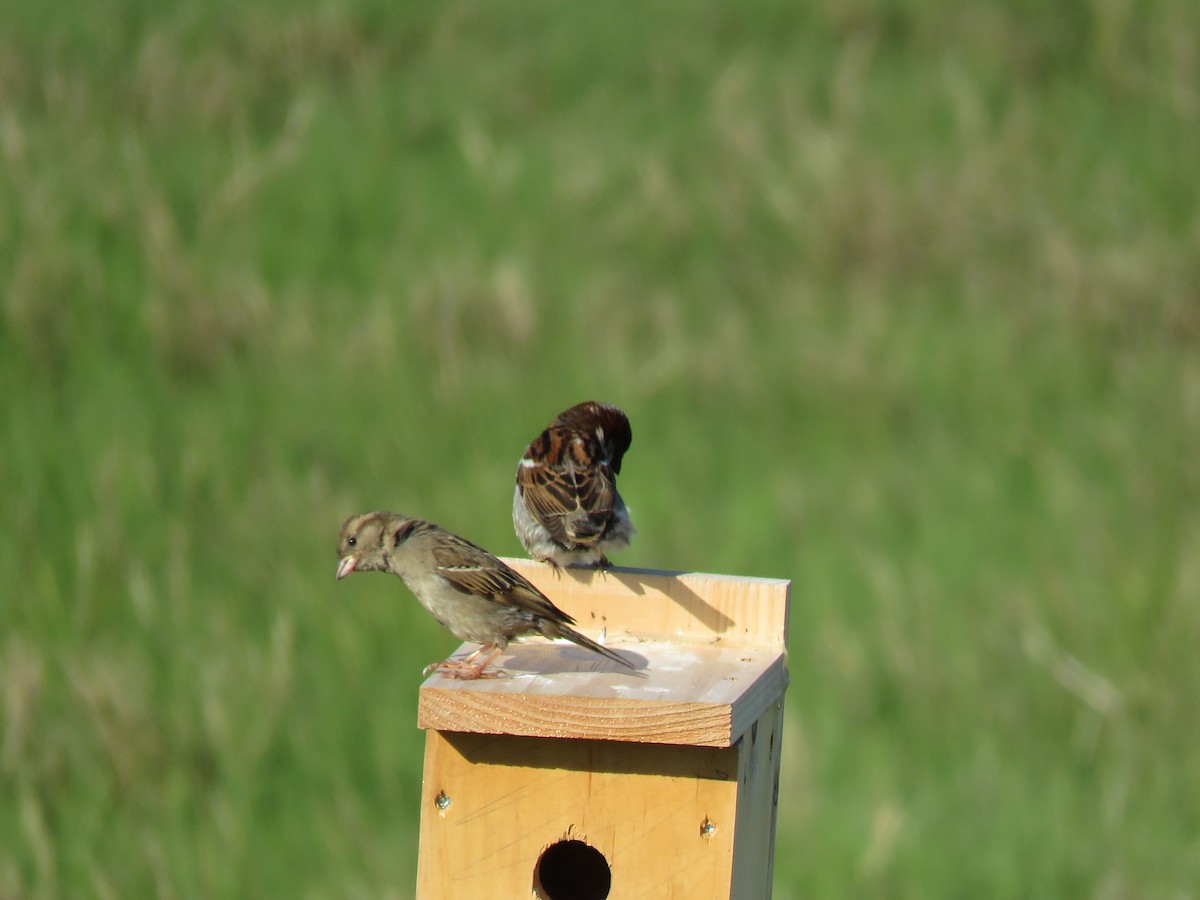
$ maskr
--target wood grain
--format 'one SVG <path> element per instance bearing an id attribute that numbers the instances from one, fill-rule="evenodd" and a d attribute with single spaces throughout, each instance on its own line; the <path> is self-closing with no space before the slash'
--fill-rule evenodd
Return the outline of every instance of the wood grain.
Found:
<path id="1" fill-rule="evenodd" d="M 523 575 L 580 624 L 581 629 L 590 634 L 603 629 L 614 642 L 626 637 L 675 640 L 690 643 L 717 643 L 732 647 L 745 646 L 784 649 L 786 642 L 790 581 L 697 573 L 678 573 L 617 567 L 601 570 L 556 568 L 526 559 L 507 558 L 503 561 Z"/>
<path id="2" fill-rule="evenodd" d="M 767 900 L 771 897 L 781 762 L 783 715 L 783 698 L 779 697 L 763 714 L 738 744 L 738 773 L 739 790 L 731 891 L 728 896 L 737 900 Z"/>
<path id="3" fill-rule="evenodd" d="M 728 747 L 784 692 L 788 677 L 785 654 L 777 650 L 741 649 L 653 642 L 613 647 L 640 665 L 639 674 L 629 674 L 614 663 L 568 644 L 539 642 L 514 646 L 496 662 L 506 671 L 502 677 L 463 681 L 435 674 L 420 687 L 417 722 L 420 728 L 465 732 Z M 475 645 L 466 644 L 458 652 L 465 653 Z"/>
<path id="4" fill-rule="evenodd" d="M 417 884 L 419 900 L 486 897 L 519 898 L 532 896 L 534 870 L 544 849 L 562 839 L 581 840 L 601 852 L 611 869 L 611 898 L 658 900 L 730 897 L 739 790 L 737 750 L 651 746 L 601 741 L 508 738 L 428 732 Z M 705 819 L 716 824 L 707 837 L 700 831 Z M 438 808 L 439 794 L 449 806 Z"/>

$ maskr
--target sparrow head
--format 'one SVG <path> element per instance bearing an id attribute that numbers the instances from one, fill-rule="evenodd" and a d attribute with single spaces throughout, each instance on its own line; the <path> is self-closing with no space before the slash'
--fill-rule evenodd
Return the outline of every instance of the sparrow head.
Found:
<path id="1" fill-rule="evenodd" d="M 631 428 L 628 419 L 620 409 L 610 404 L 586 400 L 560 413 L 547 431 L 561 429 L 574 435 L 577 442 L 586 442 L 586 453 L 592 463 L 607 463 L 615 474 L 619 474 L 623 455 L 628 451 L 632 441 Z"/>
<path id="2" fill-rule="evenodd" d="M 378 511 L 351 517 L 344 522 L 341 528 L 337 548 L 339 560 L 336 575 L 338 580 L 355 571 L 375 571 L 388 569 L 388 535 L 396 529 L 396 525 L 408 520 L 387 512 Z"/>
<path id="3" fill-rule="evenodd" d="M 612 405 L 588 401 L 574 406 L 564 411 L 528 446 L 524 458 L 532 463 L 573 470 L 587 469 L 596 466 L 607 466 L 614 475 L 619 474 L 623 455 L 629 448 L 632 438 L 631 429 L 627 418 L 621 410 Z"/>

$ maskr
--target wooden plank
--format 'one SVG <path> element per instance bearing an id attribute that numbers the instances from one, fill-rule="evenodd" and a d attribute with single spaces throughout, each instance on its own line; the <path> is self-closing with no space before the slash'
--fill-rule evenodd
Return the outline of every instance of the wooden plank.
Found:
<path id="1" fill-rule="evenodd" d="M 696 897 L 751 897 L 731 893 L 731 875 L 738 818 L 738 749 L 652 746 L 601 741 L 508 738 L 431 732 L 427 734 L 417 886 L 418 900 L 488 897 L 531 897 L 535 868 L 544 849 L 563 839 L 580 840 L 602 853 L 611 871 L 611 897 L 626 900 L 689 900 Z M 708 835 L 701 828 L 706 820 L 716 824 Z"/>
<path id="2" fill-rule="evenodd" d="M 513 645 L 496 661 L 506 675 L 472 681 L 455 680 L 435 673 L 420 687 L 417 725 L 422 728 L 446 731 L 722 747 L 730 747 L 784 693 L 788 680 L 785 653 L 779 649 L 744 648 L 645 641 L 626 645 L 608 644 L 640 667 L 635 674 L 604 658 L 570 644 L 534 641 Z M 463 654 L 475 646 L 466 644 L 458 651 Z"/>
<path id="3" fill-rule="evenodd" d="M 732 881 L 730 898 L 761 898 L 767 900 L 771 897 L 782 744 L 783 701 L 781 696 L 743 736 L 738 746 L 739 756 L 738 782 L 739 790 Z"/>
<path id="4" fill-rule="evenodd" d="M 605 629 L 610 640 L 618 641 L 627 636 L 695 643 L 715 643 L 735 647 L 785 648 L 790 581 L 698 573 L 679 573 L 617 567 L 601 570 L 556 568 L 527 559 L 507 558 L 503 561 L 526 577 L 590 633 Z"/>

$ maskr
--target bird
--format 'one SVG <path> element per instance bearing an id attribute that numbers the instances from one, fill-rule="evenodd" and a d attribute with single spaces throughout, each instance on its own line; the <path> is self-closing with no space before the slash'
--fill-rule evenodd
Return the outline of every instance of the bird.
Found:
<path id="1" fill-rule="evenodd" d="M 608 554 L 626 548 L 635 532 L 628 510 L 615 485 L 623 457 L 633 441 L 629 419 L 617 406 L 588 400 L 563 411 L 528 446 L 518 465 L 512 512 L 514 528 L 521 543 L 533 559 L 564 567 L 608 567 Z"/>
<path id="2" fill-rule="evenodd" d="M 337 581 L 354 572 L 382 571 L 398 575 L 417 599 L 439 622 L 461 640 L 482 645 L 462 660 L 449 659 L 426 667 L 424 675 L 439 669 L 450 677 L 472 679 L 481 677 L 490 662 L 514 640 L 536 633 L 550 639 L 563 638 L 629 668 L 636 667 L 614 651 L 573 630 L 574 619 L 558 607 L 522 575 L 479 546 L 428 521 L 383 511 L 377 511 L 349 517 L 341 527 L 338 543 Z"/>

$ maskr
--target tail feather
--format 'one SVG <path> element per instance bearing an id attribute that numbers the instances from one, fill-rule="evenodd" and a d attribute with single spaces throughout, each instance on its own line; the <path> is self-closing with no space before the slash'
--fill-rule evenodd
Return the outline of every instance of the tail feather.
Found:
<path id="1" fill-rule="evenodd" d="M 604 646 L 565 625 L 559 625 L 554 629 L 555 633 L 549 634 L 544 631 L 545 636 L 552 638 L 565 638 L 580 646 L 599 654 L 630 669 L 636 670 L 636 666 L 611 649 Z"/>

